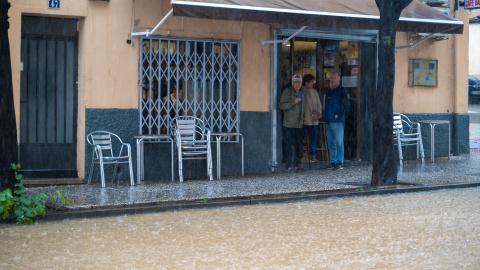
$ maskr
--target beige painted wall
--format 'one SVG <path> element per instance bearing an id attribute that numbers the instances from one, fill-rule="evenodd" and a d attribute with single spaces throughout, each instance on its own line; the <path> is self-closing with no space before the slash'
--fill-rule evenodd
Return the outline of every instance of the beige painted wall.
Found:
<path id="1" fill-rule="evenodd" d="M 152 28 L 171 10 L 170 0 L 139 0 L 131 1 L 123 0 L 106 2 L 82 0 L 61 0 L 61 10 L 47 9 L 47 1 L 27 0 L 13 0 L 9 13 L 11 25 L 9 32 L 11 48 L 14 96 L 18 128 L 19 124 L 20 62 L 21 14 L 47 16 L 78 17 L 79 44 L 78 67 L 78 87 L 77 160 L 79 177 L 84 178 L 85 108 L 138 108 L 138 64 L 139 58 L 138 37 L 132 37 L 132 44 L 125 43 L 131 30 L 140 32 Z M 396 83 L 394 97 L 394 110 L 399 112 L 418 113 L 441 113 L 452 112 L 463 113 L 467 112 L 467 81 L 459 78 L 465 78 L 468 73 L 468 53 L 464 53 L 468 48 L 468 15 L 460 9 L 456 16 L 466 22 L 465 35 L 450 35 L 448 40 L 432 43 L 426 41 L 416 46 L 413 50 L 407 49 L 398 50 L 396 54 Z M 262 39 L 271 39 L 270 25 L 247 22 L 204 20 L 170 16 L 154 35 L 191 38 L 200 38 L 241 41 L 241 55 L 240 110 L 245 111 L 255 111 L 266 112 L 270 110 L 270 45 L 261 46 Z M 408 62 L 409 58 L 435 59 L 439 61 L 439 88 L 408 87 Z M 406 33 L 398 33 L 397 38 L 397 47 L 408 43 Z"/>
<path id="2" fill-rule="evenodd" d="M 469 27 L 470 32 L 469 39 L 469 54 L 470 52 L 469 61 L 469 75 L 480 75 L 480 23 L 475 23 L 477 24 L 471 24 Z"/>
<path id="3" fill-rule="evenodd" d="M 20 66 L 21 18 L 22 14 L 55 17 L 71 17 L 78 18 L 79 45 L 78 50 L 78 83 L 77 166 L 80 179 L 84 177 L 85 108 L 138 108 L 138 64 L 139 58 L 138 37 L 131 38 L 132 44 L 126 43 L 131 31 L 143 31 L 154 28 L 171 8 L 169 0 L 157 0 L 115 1 L 61 0 L 61 9 L 50 9 L 46 6 L 49 1 L 19 0 L 13 2 L 9 13 L 11 25 L 9 32 L 11 48 L 14 96 L 17 119 L 17 128 L 19 128 L 20 101 Z M 261 39 L 270 37 L 270 29 L 268 25 L 252 23 L 190 19 L 170 16 L 154 35 L 177 37 L 228 40 L 241 41 L 241 81 L 240 110 L 245 111 L 269 111 L 270 75 L 269 46 L 261 46 Z"/>
<path id="4" fill-rule="evenodd" d="M 129 36 L 132 12 L 132 1 L 113 1 L 109 2 L 97 1 L 88 1 L 87 12 L 84 28 L 85 46 L 84 45 L 85 71 L 84 77 L 85 89 L 84 97 L 85 101 L 84 108 L 138 108 L 138 49 L 137 44 L 130 45 L 125 42 Z"/>
<path id="5" fill-rule="evenodd" d="M 240 80 L 241 84 L 240 97 L 240 111 L 261 111 L 266 112 L 270 110 L 270 53 L 271 45 L 262 46 L 261 42 L 262 38 L 269 39 L 270 33 L 269 27 L 265 27 L 257 23 L 244 23 L 244 37 L 241 46 L 241 76 Z"/>
<path id="6" fill-rule="evenodd" d="M 138 47 L 139 37 L 131 37 L 132 44 L 126 44 L 131 29 L 135 32 L 143 32 L 148 29 L 152 30 L 171 8 L 168 0 L 155 1 L 145 0 L 134 1 L 88 2 L 88 11 L 84 29 L 85 33 L 85 77 L 85 108 L 138 108 L 138 71 L 139 51 Z M 199 38 L 241 41 L 241 89 L 240 110 L 245 111 L 269 111 L 269 67 L 269 46 L 261 46 L 261 38 L 268 38 L 270 34 L 270 26 L 262 24 L 225 21 L 203 20 L 170 16 L 166 20 L 153 35 L 190 38 Z"/>
<path id="7" fill-rule="evenodd" d="M 139 0 L 135 1 L 88 2 L 87 16 L 84 28 L 85 44 L 83 57 L 85 57 L 84 94 L 85 108 L 138 108 L 138 71 L 139 51 L 138 47 L 139 37 L 131 37 L 132 44 L 126 44 L 131 29 L 135 32 L 142 32 L 147 29 L 152 30 L 171 8 L 168 0 L 153 1 L 149 0 Z M 242 111 L 269 111 L 269 103 L 264 101 L 269 99 L 269 47 L 260 46 L 262 38 L 268 38 L 270 34 L 269 26 L 261 24 L 225 21 L 202 20 L 170 16 L 153 35 L 177 37 L 233 40 L 241 42 L 241 95 L 240 106 Z"/>
<path id="8" fill-rule="evenodd" d="M 261 46 L 262 39 L 267 39 L 271 36 L 270 27 L 265 24 L 246 22 L 242 22 L 196 19 L 170 16 L 159 28 L 154 34 L 164 36 L 192 38 L 200 38 L 226 40 L 240 41 L 241 45 L 240 96 L 240 111 L 261 111 L 265 112 L 270 110 L 270 46 Z M 152 1 L 146 0 L 137 0 L 135 3 L 135 18 L 138 22 L 133 29 L 137 32 L 142 32 L 147 29 L 152 30 L 157 24 L 169 11 L 171 7 L 169 0 L 161 0 L 161 5 L 152 4 Z M 138 43 L 138 38 L 133 38 L 134 43 Z"/>
<path id="9" fill-rule="evenodd" d="M 395 82 L 393 108 L 395 112 L 414 113 L 467 113 L 468 109 L 467 77 L 468 73 L 468 15 L 462 8 L 456 17 L 465 22 L 464 34 L 460 35 L 449 35 L 448 40 L 432 42 L 431 39 L 424 41 L 416 46 L 412 49 L 402 49 L 396 50 Z M 409 59 L 419 59 L 438 60 L 438 87 L 434 88 L 430 87 L 408 87 Z M 408 33 L 397 33 L 396 47 L 409 44 Z"/>

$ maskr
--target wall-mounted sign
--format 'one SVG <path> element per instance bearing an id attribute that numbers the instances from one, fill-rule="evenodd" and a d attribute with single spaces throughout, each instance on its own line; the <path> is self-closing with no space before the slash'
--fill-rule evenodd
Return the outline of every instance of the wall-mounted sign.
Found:
<path id="1" fill-rule="evenodd" d="M 465 0 L 464 3 L 465 10 L 466 9 L 475 9 L 480 8 L 480 0 Z"/>
<path id="2" fill-rule="evenodd" d="M 357 87 L 357 76 L 344 76 L 341 78 L 341 82 L 342 86 L 347 87 Z"/>
<path id="3" fill-rule="evenodd" d="M 60 0 L 48 0 L 48 7 L 50 8 L 54 8 L 59 9 L 60 7 Z"/>

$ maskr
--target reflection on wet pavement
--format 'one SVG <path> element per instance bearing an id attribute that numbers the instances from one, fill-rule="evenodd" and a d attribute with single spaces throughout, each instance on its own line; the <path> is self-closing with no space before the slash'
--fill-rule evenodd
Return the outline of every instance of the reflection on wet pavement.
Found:
<path id="1" fill-rule="evenodd" d="M 105 218 L 76 220 L 66 220 L 62 222 L 44 222 L 29 226 L 0 224 L 0 269 L 90 268 L 181 269 L 379 269 L 476 269 L 480 263 L 480 188 L 465 189 L 366 197 L 355 197 L 309 202 L 207 209 Z"/>

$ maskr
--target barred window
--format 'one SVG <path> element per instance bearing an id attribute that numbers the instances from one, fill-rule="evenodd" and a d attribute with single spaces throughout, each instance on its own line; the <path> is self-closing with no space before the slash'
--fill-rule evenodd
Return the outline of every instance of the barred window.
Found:
<path id="1" fill-rule="evenodd" d="M 140 88 L 140 125 L 139 130 L 141 134 L 170 134 L 172 118 L 182 115 L 195 116 L 203 120 L 212 132 L 239 132 L 239 96 L 240 46 L 238 42 L 203 40 L 192 40 L 157 37 L 143 37 L 140 41 L 140 72 L 139 76 Z"/>

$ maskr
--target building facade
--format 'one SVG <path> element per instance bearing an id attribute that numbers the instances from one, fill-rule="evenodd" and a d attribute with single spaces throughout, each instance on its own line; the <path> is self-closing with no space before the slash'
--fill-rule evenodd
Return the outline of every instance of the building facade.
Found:
<path id="1" fill-rule="evenodd" d="M 292 13 L 293 7 L 269 7 L 261 12 L 251 7 L 232 8 L 215 6 L 207 1 L 136 0 L 132 1 L 40 1 L 14 0 L 9 12 L 11 53 L 15 104 L 19 137 L 19 158 L 26 176 L 37 178 L 64 177 L 87 178 L 92 152 L 85 139 L 88 133 L 98 130 L 107 130 L 118 134 L 136 150 L 134 136 L 141 134 L 169 134 L 172 117 L 179 115 L 194 115 L 202 118 L 213 132 L 241 132 L 245 145 L 245 173 L 282 170 L 282 115 L 277 105 L 282 91 L 289 84 L 292 73 L 313 74 L 317 79 L 317 89 L 321 95 L 326 92 L 330 72 L 341 71 L 343 85 L 349 90 L 351 105 L 345 128 L 346 160 L 371 162 L 373 153 L 372 132 L 372 104 L 375 100 L 378 31 L 375 24 L 375 1 L 365 0 L 357 5 L 372 8 L 369 15 L 343 15 L 330 20 L 316 12 L 300 15 Z M 446 13 L 457 19 L 429 18 L 438 15 L 427 6 L 427 19 L 441 24 L 419 23 L 419 15 L 400 22 L 396 40 L 395 85 L 393 107 L 395 112 L 405 113 L 415 119 L 443 119 L 451 121 L 452 153 L 456 155 L 468 153 L 468 99 L 467 95 L 468 55 L 468 13 L 461 8 L 456 10 L 452 2 Z M 147 144 L 145 148 L 145 180 L 169 179 L 171 167 L 170 145 L 166 144 Z M 241 174 L 241 152 L 238 137 L 228 137 L 222 146 L 222 175 Z M 205 178 L 203 161 L 189 163 L 184 172 L 185 178 Z M 435 155 L 446 156 L 449 151 L 446 143 L 447 133 L 438 126 Z M 429 129 L 424 127 L 425 154 L 429 155 Z M 122 168 L 118 176 L 128 178 L 127 168 Z M 94 172 L 94 181 L 99 181 L 99 173 Z M 218 7 L 233 12 L 219 12 Z M 425 5 L 415 0 L 414 5 Z M 318 155 L 323 151 L 320 144 Z"/>

